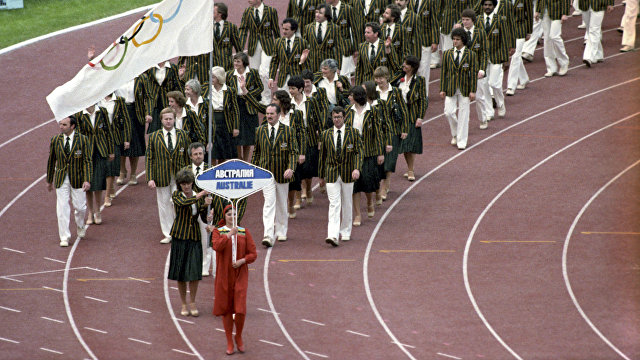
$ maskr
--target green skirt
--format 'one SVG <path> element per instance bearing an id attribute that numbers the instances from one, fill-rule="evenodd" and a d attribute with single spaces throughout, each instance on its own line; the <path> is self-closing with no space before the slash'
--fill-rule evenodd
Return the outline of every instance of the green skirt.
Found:
<path id="1" fill-rule="evenodd" d="M 188 240 L 173 238 L 171 242 L 171 249 L 168 279 L 183 282 L 202 280 L 202 270 L 203 254 L 201 241 Z"/>
<path id="2" fill-rule="evenodd" d="M 406 139 L 402 140 L 401 139 L 399 153 L 409 153 L 422 154 L 423 150 L 423 143 L 422 136 L 421 127 L 415 128 L 417 127 L 412 126 L 408 134 Z"/>

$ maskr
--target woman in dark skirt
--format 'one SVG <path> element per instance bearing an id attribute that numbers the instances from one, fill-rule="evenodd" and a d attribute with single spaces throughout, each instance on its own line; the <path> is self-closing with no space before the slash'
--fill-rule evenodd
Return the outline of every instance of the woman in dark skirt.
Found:
<path id="1" fill-rule="evenodd" d="M 364 192 L 367 199 L 367 217 L 372 218 L 375 214 L 375 206 L 374 195 L 380 185 L 380 175 L 378 167 L 384 163 L 384 137 L 383 130 L 376 111 L 367 101 L 366 92 L 362 86 L 354 86 L 350 91 L 349 98 L 352 104 L 347 108 L 345 118 L 345 124 L 356 129 L 361 136 L 363 144 L 363 163 L 360 178 L 355 182 L 353 192 L 354 226 L 361 226 L 360 195 L 359 193 Z"/>
<path id="2" fill-rule="evenodd" d="M 238 157 L 243 160 L 249 162 L 251 158 L 251 149 L 255 142 L 255 133 L 259 123 L 258 114 L 261 108 L 260 103 L 263 86 L 258 70 L 249 68 L 249 57 L 243 52 L 238 52 L 233 57 L 233 62 L 234 70 L 226 73 L 226 84 L 237 92 L 237 101 L 239 112 L 239 127 L 240 133 L 236 140 Z"/>
<path id="3" fill-rule="evenodd" d="M 383 133 L 384 154 L 385 158 L 390 148 L 390 139 L 388 135 L 388 128 L 384 117 L 384 113 L 378 103 L 378 94 L 376 90 L 376 85 L 374 81 L 365 81 L 363 84 L 363 88 L 365 89 L 367 101 L 370 105 L 375 110 L 378 117 L 378 122 Z M 386 178 L 386 174 L 384 170 L 384 163 L 377 164 L 378 177 L 381 181 Z M 378 206 L 382 204 L 381 191 L 381 187 L 379 186 L 376 191 L 376 200 L 375 204 Z"/>
<path id="4" fill-rule="evenodd" d="M 126 159 L 129 159 L 130 172 L 131 176 L 129 181 L 129 185 L 136 185 L 137 181 L 136 177 L 138 162 L 138 158 L 145 155 L 145 136 L 144 103 L 144 87 L 142 79 L 138 76 L 117 90 L 115 94 L 124 98 L 126 109 L 129 119 L 129 134 L 126 128 L 124 129 L 123 137 L 125 144 L 120 161 L 120 172 L 115 184 L 122 185 L 127 181 Z M 130 142 L 127 149 L 126 142 Z"/>
<path id="5" fill-rule="evenodd" d="M 208 90 L 212 105 L 214 125 L 214 142 L 212 152 L 212 157 L 215 158 L 218 164 L 223 162 L 227 159 L 237 158 L 237 150 L 235 144 L 235 139 L 239 134 L 239 111 L 237 101 L 237 93 L 233 88 L 229 87 L 225 84 L 226 76 L 223 67 L 217 66 L 212 69 L 212 84 Z"/>
<path id="6" fill-rule="evenodd" d="M 200 228 L 198 222 L 198 216 L 207 214 L 207 207 L 212 201 L 205 190 L 194 194 L 193 187 L 195 179 L 191 170 L 183 169 L 178 172 L 175 179 L 178 189 L 173 192 L 172 199 L 176 215 L 170 234 L 172 238 L 169 269 L 167 279 L 178 281 L 178 288 L 182 304 L 181 315 L 186 316 L 190 315 L 195 317 L 199 315 L 195 300 L 199 282 L 202 278 L 202 263 L 203 257 Z M 187 309 L 187 301 L 186 297 L 187 283 L 189 288 L 190 296 L 189 309 Z"/>
<path id="7" fill-rule="evenodd" d="M 131 124 L 128 112 L 126 108 L 125 99 L 114 94 L 110 94 L 100 101 L 100 106 L 104 107 L 107 111 L 109 123 L 109 129 L 114 146 L 114 160 L 108 163 L 106 177 L 106 191 L 104 201 L 104 207 L 110 207 L 112 199 L 115 198 L 115 185 L 114 187 L 115 178 L 121 175 L 121 155 L 125 148 L 129 148 L 130 144 Z"/>
<path id="8" fill-rule="evenodd" d="M 415 155 L 423 152 L 422 132 L 421 131 L 422 121 L 426 113 L 428 105 L 428 99 L 426 94 L 425 79 L 417 74 L 420 64 L 419 58 L 409 54 L 401 67 L 405 75 L 400 78 L 400 83 L 399 87 L 407 106 L 407 111 L 408 117 L 406 121 L 410 124 L 407 136 L 403 138 L 400 144 L 400 152 L 404 154 L 405 159 L 407 163 L 408 171 L 404 176 L 410 181 L 415 181 L 414 167 Z"/>

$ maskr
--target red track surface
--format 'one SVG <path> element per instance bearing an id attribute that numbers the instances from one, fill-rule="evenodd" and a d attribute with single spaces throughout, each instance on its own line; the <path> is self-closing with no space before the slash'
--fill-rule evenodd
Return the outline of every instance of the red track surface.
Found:
<path id="1" fill-rule="evenodd" d="M 567 77 L 545 79 L 541 49 L 527 69 L 532 81 L 528 88 L 507 99 L 507 118 L 491 121 L 489 131 L 479 131 L 472 115 L 469 146 L 463 153 L 448 145 L 449 130 L 442 113 L 443 101 L 437 98 L 437 81 L 430 86 L 431 100 L 423 132 L 426 148 L 415 169 L 419 180 L 412 184 L 399 177 L 405 170 L 402 160 L 392 182 L 392 192 L 375 217 L 354 230 L 352 241 L 334 249 L 324 243 L 328 202 L 321 194 L 290 223 L 289 241 L 267 251 L 260 247 L 258 261 L 252 265 L 245 337 L 247 359 L 331 358 L 336 359 L 600 359 L 640 359 L 640 163 L 640 54 L 618 54 L 620 35 L 615 31 L 622 13 L 620 6 L 605 17 L 603 42 L 606 61 L 587 70 L 582 64 L 582 31 L 575 30 L 580 21 L 574 17 L 564 25 L 564 36 L 572 67 Z M 0 358 L 5 359 L 133 359 L 223 358 L 224 338 L 220 319 L 212 317 L 213 278 L 204 278 L 197 296 L 201 317 L 172 319 L 180 307 L 175 282 L 165 283 L 164 271 L 169 248 L 161 244 L 154 192 L 141 185 L 124 189 L 103 215 L 104 225 L 89 227 L 86 238 L 69 248 L 58 248 L 55 213 L 55 195 L 46 191 L 43 178 L 50 137 L 58 131 L 53 121 L 22 135 L 52 117 L 44 98 L 52 89 L 70 79 L 84 63 L 87 45 L 105 46 L 137 19 L 133 16 L 52 38 L 0 56 L 2 79 L 0 115 L 4 131 L 0 134 L 1 174 L 0 212 Z M 260 238 L 262 197 L 252 196 L 244 225 Z M 238 22 L 243 4 L 232 4 L 230 21 Z M 277 4 L 283 18 L 285 3 Z"/>

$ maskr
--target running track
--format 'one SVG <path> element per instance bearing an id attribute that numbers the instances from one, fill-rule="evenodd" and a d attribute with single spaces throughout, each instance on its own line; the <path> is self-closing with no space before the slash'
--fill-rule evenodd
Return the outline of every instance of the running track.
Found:
<path id="1" fill-rule="evenodd" d="M 432 83 L 429 109 L 423 130 L 425 150 L 417 165 L 418 182 L 408 183 L 399 176 L 405 169 L 401 159 L 389 198 L 361 228 L 354 229 L 353 240 L 333 250 L 324 243 L 328 202 L 321 194 L 290 223 L 290 240 L 267 251 L 259 246 L 259 259 L 252 266 L 245 339 L 248 359 L 569 359 L 640 359 L 640 227 L 640 145 L 640 62 L 638 53 L 618 54 L 620 36 L 615 31 L 623 10 L 619 5 L 603 22 L 605 62 L 587 70 L 581 65 L 582 41 L 576 17 L 564 24 L 564 35 L 572 69 L 565 78 L 545 79 L 541 49 L 527 69 L 533 82 L 526 89 L 507 99 L 507 118 L 491 121 L 489 131 L 480 131 L 472 114 L 469 147 L 462 152 L 449 145 L 448 125 L 442 114 L 443 102 L 437 96 L 437 82 Z M 58 247 L 54 194 L 46 191 L 43 179 L 50 137 L 58 132 L 44 98 L 56 86 L 70 79 L 84 63 L 87 45 L 104 46 L 135 21 L 137 14 L 43 41 L 0 55 L 3 83 L 0 112 L 4 131 L 0 134 L 1 174 L 0 213 L 0 321 L 0 358 L 109 358 L 221 358 L 225 343 L 220 320 L 210 315 L 213 295 L 213 278 L 203 280 L 198 296 L 200 318 L 173 317 L 180 307 L 175 283 L 164 281 L 168 247 L 160 245 L 154 194 L 143 186 L 123 187 L 112 208 L 103 211 L 104 225 L 89 227 L 86 238 L 65 249 Z M 244 223 L 259 240 L 261 232 L 261 196 L 253 196 Z M 229 20 L 238 22 L 241 6 L 235 3 Z"/>

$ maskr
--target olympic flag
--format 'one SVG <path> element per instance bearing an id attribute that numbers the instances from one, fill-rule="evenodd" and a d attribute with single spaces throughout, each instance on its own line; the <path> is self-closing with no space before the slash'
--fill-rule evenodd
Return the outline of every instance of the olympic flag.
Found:
<path id="1" fill-rule="evenodd" d="M 85 65 L 73 79 L 51 92 L 46 98 L 53 113 L 58 121 L 94 104 L 146 70 L 157 64 L 178 56 L 191 56 L 211 52 L 213 45 L 213 0 L 164 0 L 134 24 L 102 53 Z"/>

